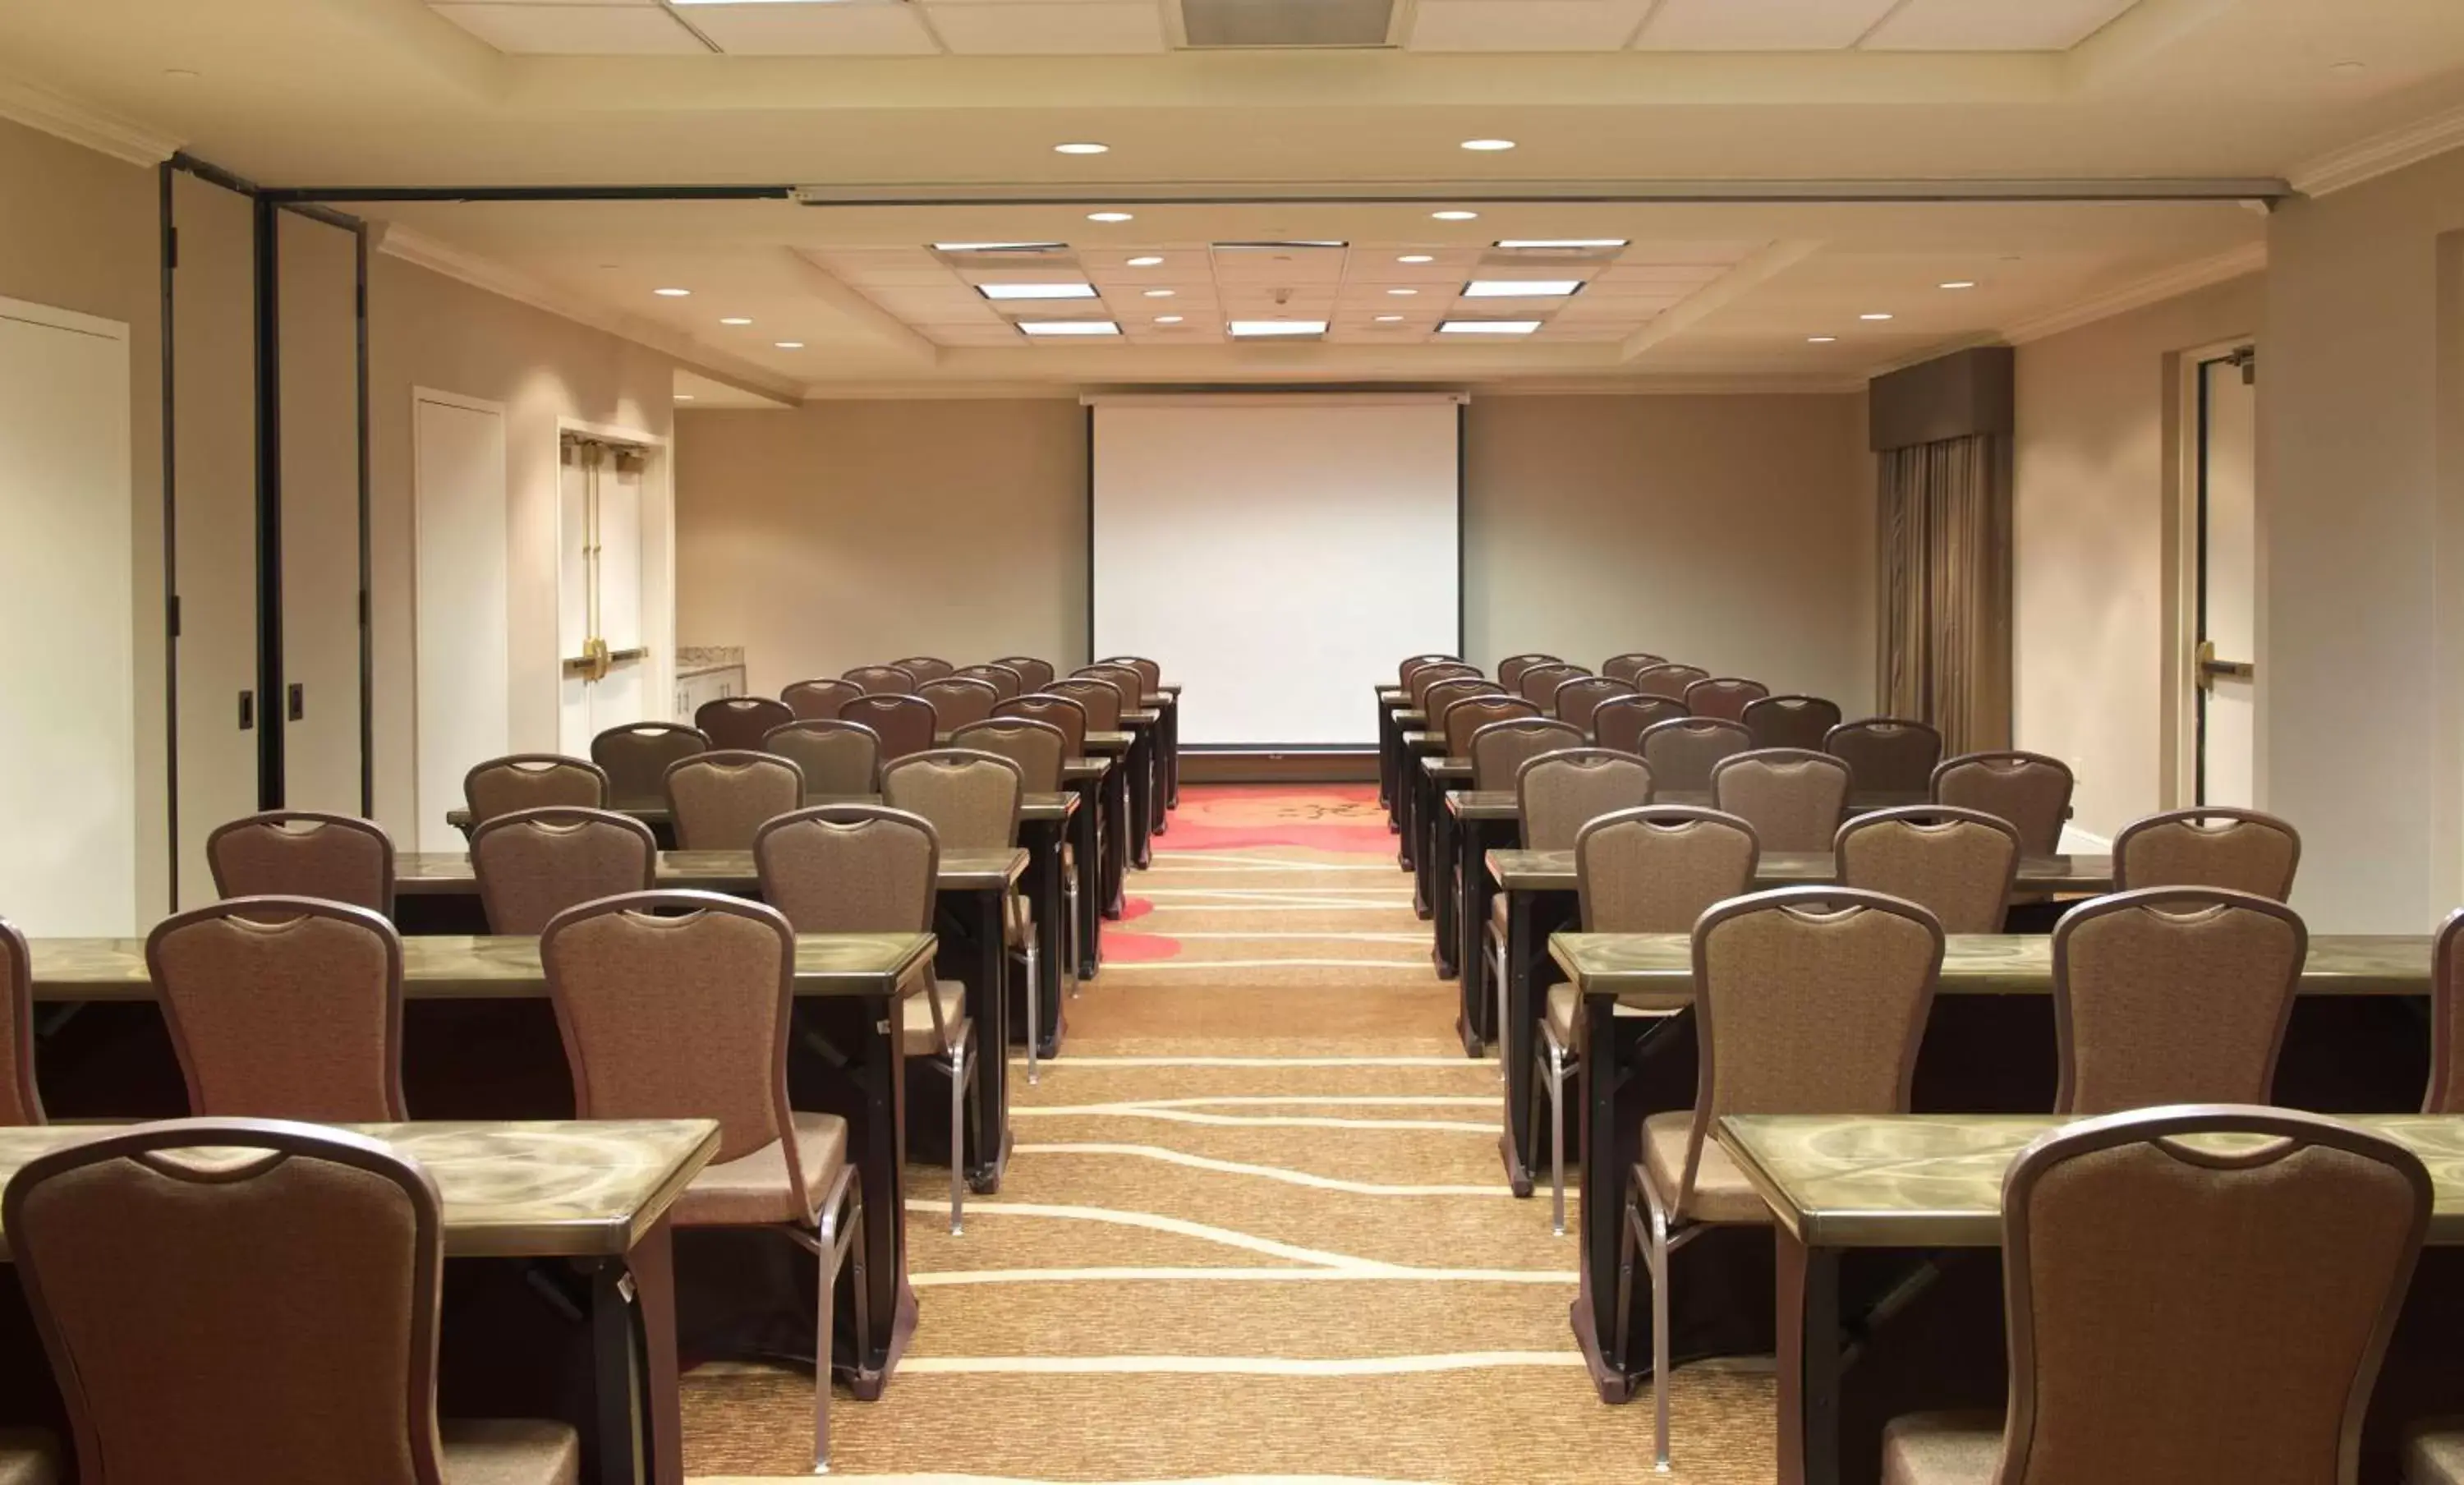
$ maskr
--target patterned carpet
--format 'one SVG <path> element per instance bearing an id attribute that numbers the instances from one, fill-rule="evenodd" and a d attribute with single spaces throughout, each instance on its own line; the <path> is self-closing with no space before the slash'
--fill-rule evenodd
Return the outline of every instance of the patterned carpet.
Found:
<path id="1" fill-rule="evenodd" d="M 1450 1031 L 1457 988 L 1436 979 L 1373 788 L 1189 788 L 1149 872 L 1133 875 L 1129 917 L 1108 928 L 1106 969 L 1071 1008 L 1067 1052 L 1033 1089 L 1012 1077 L 1017 1150 L 1001 1195 L 969 1203 L 964 1237 L 946 1235 L 940 1170 L 911 1172 L 911 1243 L 922 1316 L 911 1353 L 881 1402 L 835 1409 L 834 1474 L 875 1479 L 1066 1481 L 1324 1480 L 1485 1485 L 1629 1480 L 1649 1472 L 1649 1409 L 1596 1403 L 1567 1327 L 1574 1250 L 1550 1235 L 1545 1206 L 1507 1195 L 1495 1153 L 1499 1102 L 1494 1063 L 1465 1060 Z M 716 1368 L 687 1379 L 687 1472 L 711 1480 L 797 1476 L 808 1469 L 808 1375 Z M 1773 1477 L 1771 1378 L 1752 1368 L 1685 1370 L 1674 1396 L 1681 1485 L 1764 1485 Z"/>

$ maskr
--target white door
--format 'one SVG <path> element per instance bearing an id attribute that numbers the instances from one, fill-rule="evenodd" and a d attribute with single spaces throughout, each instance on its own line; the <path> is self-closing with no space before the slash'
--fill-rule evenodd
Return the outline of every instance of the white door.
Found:
<path id="1" fill-rule="evenodd" d="M 560 511 L 560 644 L 565 662 L 561 682 L 561 738 L 564 752 L 587 757 L 591 739 L 607 728 L 653 718 L 645 685 L 649 670 L 643 617 L 643 487 L 648 453 L 639 447 L 568 435 L 562 449 Z M 605 655 L 604 669 L 592 657 Z"/>
<path id="2" fill-rule="evenodd" d="M 362 810 L 360 557 L 358 326 L 355 309 L 357 240 L 349 231 L 286 211 L 275 213 L 280 238 L 282 598 L 284 695 L 273 702 L 283 707 L 284 802 L 287 808 L 358 814 Z"/>
<path id="3" fill-rule="evenodd" d="M 8 820 L 9 849 L 0 854 L 0 915 L 33 936 L 129 936 L 137 930 L 130 370 L 126 325 L 0 299 L 0 521 L 10 535 L 0 545 L 0 632 L 27 640 L 11 648 L 7 724 L 0 726 L 0 819 Z"/>
<path id="4" fill-rule="evenodd" d="M 2199 366 L 2198 520 L 2197 524 L 2197 802 L 2202 805 L 2249 808 L 2255 804 L 2256 562 L 2255 543 L 2255 354 L 2246 347 Z"/>
<path id="5" fill-rule="evenodd" d="M 462 837 L 446 823 L 446 812 L 463 804 L 462 780 L 472 765 L 510 751 L 506 438 L 502 408 L 422 391 L 414 393 L 414 474 L 416 691 L 415 700 L 417 850 L 435 852 L 462 850 Z"/>

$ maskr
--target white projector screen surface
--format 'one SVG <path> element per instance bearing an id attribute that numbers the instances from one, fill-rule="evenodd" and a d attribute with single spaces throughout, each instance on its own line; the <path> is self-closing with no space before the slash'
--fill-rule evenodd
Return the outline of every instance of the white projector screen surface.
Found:
<path id="1" fill-rule="evenodd" d="M 1360 746 L 1374 744 L 1375 714 L 1363 696 L 1409 654 L 1455 650 L 1460 632 L 1459 406 L 1454 398 L 1231 397 L 1099 401 L 1092 411 L 1091 608 L 1094 655 L 1138 654 L 1157 660 L 1167 679 L 1183 686 L 1179 736 L 1183 745 Z"/>

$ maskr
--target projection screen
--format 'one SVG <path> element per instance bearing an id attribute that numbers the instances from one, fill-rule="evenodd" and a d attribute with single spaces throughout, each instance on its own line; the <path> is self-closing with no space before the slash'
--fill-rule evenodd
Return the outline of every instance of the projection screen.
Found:
<path id="1" fill-rule="evenodd" d="M 1090 620 L 1093 655 L 1148 655 L 1183 689 L 1179 740 L 1187 747 L 1329 748 L 1375 745 L 1375 718 L 1369 691 L 1410 654 L 1458 651 L 1461 632 L 1460 396 L 1425 395 L 1156 396 L 1091 399 Z"/>

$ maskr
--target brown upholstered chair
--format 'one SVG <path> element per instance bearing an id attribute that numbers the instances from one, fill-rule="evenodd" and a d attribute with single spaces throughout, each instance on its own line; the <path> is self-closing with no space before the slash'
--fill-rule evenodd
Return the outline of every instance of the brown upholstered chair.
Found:
<path id="1" fill-rule="evenodd" d="M 2035 1141 L 2003 1178 L 2002 1218 L 2009 1382 L 2007 1416 L 1913 1415 L 1893 1420 L 1883 1431 L 1882 1485 L 2050 1485 L 2054 1482 L 2233 1482 L 2236 1485 L 2357 1485 L 2364 1418 L 2431 1216 L 2433 1184 L 2419 1159 L 2390 1140 L 2321 1117 L 2267 1108 L 2209 1106 L 2127 1113 L 2072 1123 Z M 2417 1438 L 2407 1485 L 2453 1479 L 2437 1466 L 2436 1441 Z"/>
<path id="2" fill-rule="evenodd" d="M 1765 850 L 1788 853 L 1818 852 L 1830 849 L 1843 817 L 1850 780 L 1846 764 L 1829 755 L 1798 749 L 1759 749 L 1726 757 L 1712 767 L 1713 808 L 1751 822 Z"/>
<path id="3" fill-rule="evenodd" d="M 1511 691 L 1519 692 L 1520 677 L 1529 670 L 1539 665 L 1563 663 L 1559 656 L 1539 653 L 1526 653 L 1505 658 L 1499 662 L 1496 673 L 1498 681 Z"/>
<path id="4" fill-rule="evenodd" d="M 762 739 L 772 730 L 797 720 L 794 710 L 782 701 L 754 695 L 714 698 L 695 709 L 694 725 L 709 738 L 712 748 L 722 750 L 759 750 Z"/>
<path id="5" fill-rule="evenodd" d="M 1601 664 L 1600 674 L 1604 676 L 1631 684 L 1636 676 L 1644 670 L 1668 663 L 1664 656 L 1638 652 L 1631 652 L 1610 657 Z"/>
<path id="6" fill-rule="evenodd" d="M 990 663 L 1008 667 L 1020 675 L 1024 692 L 1040 691 L 1057 676 L 1056 669 L 1050 662 L 1029 656 L 1015 655 L 999 658 Z"/>
<path id="7" fill-rule="evenodd" d="M 1431 654 L 1413 656 L 1398 665 L 1397 686 L 1407 693 L 1411 692 L 1412 682 L 1419 671 L 1429 666 L 1442 664 L 1464 664 L 1460 656 Z"/>
<path id="8" fill-rule="evenodd" d="M 1815 696 L 1767 696 L 1747 702 L 1740 717 L 1754 739 L 1755 748 L 1791 747 L 1821 751 L 1830 729 L 1841 721 L 1841 712 L 1837 703 Z"/>
<path id="9" fill-rule="evenodd" d="M 2271 1102 L 2275 1073 L 2306 955 L 2308 935 L 2301 918 L 2278 901 L 2245 893 L 2204 887 L 2157 887 L 2120 892 L 2076 906 L 2057 922 L 2052 940 L 2054 1005 L 2060 1074 L 2057 1112 L 2093 1115 L 2139 1107 L 2208 1101 Z"/>
<path id="10" fill-rule="evenodd" d="M 843 674 L 843 678 L 856 685 L 867 695 L 913 695 L 917 682 L 913 674 L 900 667 L 889 665 L 858 666 Z"/>
<path id="11" fill-rule="evenodd" d="M 1638 695 L 1629 683 L 1602 676 L 1583 675 L 1570 677 L 1556 687 L 1547 707 L 1549 714 L 1581 727 L 1589 737 L 1594 714 L 1600 705 L 1613 698 Z"/>
<path id="12" fill-rule="evenodd" d="M 1634 755 L 1579 745 L 1577 731 L 1569 723 L 1551 722 L 1568 745 L 1524 758 L 1514 774 L 1522 849 L 1536 851 L 1571 851 L 1582 827 L 1599 816 L 1650 804 L 1655 785 L 1651 769 Z M 1484 926 L 1484 961 L 1497 1003 L 1501 1046 L 1510 1022 L 1508 982 L 1509 898 L 1502 891 L 1492 898 L 1489 920 Z M 1519 735 L 1510 742 L 1491 742 L 1485 731 L 1474 739 L 1476 785 L 1482 748 L 1508 747 L 1520 752 L 1532 745 L 1533 738 Z M 1537 732 L 1541 724 L 1528 721 L 1491 724 Z"/>
<path id="13" fill-rule="evenodd" d="M 595 764 L 557 754 L 517 754 L 484 762 L 470 769 L 464 780 L 465 802 L 472 829 L 495 816 L 523 809 L 555 806 L 598 809 L 607 807 L 610 792 L 607 775 Z"/>
<path id="14" fill-rule="evenodd" d="M 1159 663 L 1150 658 L 1125 655 L 1110 657 L 1097 663 L 1128 667 L 1138 674 L 1145 693 L 1157 693 L 1162 683 L 1162 671 Z"/>
<path id="15" fill-rule="evenodd" d="M 1648 728 L 1662 721 L 1683 719 L 1689 715 L 1682 701 L 1664 697 L 1639 695 L 1613 698 L 1598 704 L 1591 718 L 1591 736 L 1595 745 L 1639 755 L 1641 737 Z"/>
<path id="16" fill-rule="evenodd" d="M 884 763 L 933 747 L 941 726 L 934 704 L 915 695 L 901 693 L 871 693 L 843 704 L 838 720 L 865 726 L 877 736 L 880 759 Z"/>
<path id="17" fill-rule="evenodd" d="M 960 668 L 952 674 L 957 677 L 982 680 L 995 687 L 997 702 L 1023 695 L 1026 689 L 1023 676 L 1012 667 L 996 663 L 987 663 Z"/>
<path id="18" fill-rule="evenodd" d="M 1854 794 L 1888 793 L 1929 794 L 1932 772 L 1942 758 L 1942 738 L 1934 728 L 1921 721 L 1877 718 L 1843 723 L 1827 733 L 1822 749 L 1849 763 L 1854 779 Z"/>
<path id="19" fill-rule="evenodd" d="M 1752 750 L 1752 738 L 1742 723 L 1720 719 L 1686 717 L 1654 724 L 1643 732 L 1637 750 L 1651 767 L 1661 789 L 1673 792 L 1707 793 L 1712 787 L 1712 773 L 1721 760 Z"/>
<path id="20" fill-rule="evenodd" d="M 1121 691 L 1124 710 L 1144 710 L 1143 701 L 1148 690 L 1144 673 L 1136 667 L 1115 662 L 1099 662 L 1079 669 L 1072 674 L 1076 676 L 1110 680 Z"/>
<path id="21" fill-rule="evenodd" d="M 1477 697 L 1515 699 L 1502 687 L 1482 677 L 1472 676 L 1456 676 L 1439 682 L 1429 688 L 1422 701 L 1430 731 L 1445 732 L 1444 718 L 1451 707 L 1460 700 Z"/>
<path id="22" fill-rule="evenodd" d="M 1548 711 L 1552 711 L 1555 692 L 1562 683 L 1588 676 L 1589 672 L 1579 666 L 1562 661 L 1530 666 L 1525 669 L 1510 689 Z"/>
<path id="23" fill-rule="evenodd" d="M 802 809 L 804 787 L 802 772 L 794 762 L 767 753 L 717 749 L 671 765 L 665 785 L 679 849 L 693 851 L 748 851 L 760 826 L 769 819 Z"/>
<path id="24" fill-rule="evenodd" d="M 1062 729 L 1067 743 L 1067 757 L 1072 761 L 1085 757 L 1085 738 L 1089 726 L 1084 703 L 1076 698 L 1045 693 L 1029 693 L 1001 703 L 995 709 L 995 720 L 1015 719 L 1044 721 Z"/>
<path id="25" fill-rule="evenodd" d="M 1934 770 L 1930 784 L 1935 803 L 1983 811 L 2008 821 L 2016 829 L 2025 853 L 2041 856 L 2057 853 L 2075 783 L 2072 770 L 2057 759 L 2036 753 L 2007 751 L 1963 755 L 1946 761 Z"/>
<path id="26" fill-rule="evenodd" d="M 380 1122 L 406 1119 L 400 1066 L 403 988 L 401 941 L 390 923 L 367 909 L 318 898 L 261 896 L 230 899 L 165 918 L 147 937 L 145 954 L 150 978 L 184 1075 L 192 1114 L 295 1119 L 329 1122 Z"/>
<path id="27" fill-rule="evenodd" d="M 931 823 L 915 815 L 879 806 L 839 805 L 802 810 L 768 822 L 755 840 L 754 856 L 763 898 L 783 914 L 798 933 L 928 933 L 934 928 L 939 846 Z M 951 1079 L 950 1230 L 955 1236 L 963 1230 L 965 1100 L 979 1089 L 973 1032 L 961 984 L 938 980 L 901 1000 L 900 1030 L 903 1056 L 926 1061 Z"/>
<path id="28" fill-rule="evenodd" d="M 1582 931 L 1595 933 L 1690 933 L 1696 921 L 1715 904 L 1751 892 L 1760 852 L 1753 826 L 1732 815 L 1690 807 L 1661 806 L 1621 810 L 1595 818 L 1576 834 L 1574 849 Z M 1559 982 L 1548 990 L 1536 1055 L 1535 1102 L 1544 1090 L 1548 1098 L 1552 1162 L 1552 1230 L 1565 1234 L 1565 1154 L 1571 1132 L 1565 1119 L 1564 1087 L 1579 1071 L 1584 1025 L 1579 995 L 1573 985 Z M 1662 1014 L 1618 1006 L 1617 1016 Z"/>
<path id="29" fill-rule="evenodd" d="M 2288 899 L 2299 860 L 2300 839 L 2290 822 L 2257 811 L 2214 807 L 2166 812 L 2134 821 L 2120 831 L 2112 845 L 2116 890 L 2172 885 L 2192 885 L 2229 888 L 2280 900 Z"/>
<path id="30" fill-rule="evenodd" d="M 1669 1254 L 1714 1225 L 1768 1225 L 1771 1210 L 1710 1131 L 1719 1118 L 1732 1114 L 1903 1114 L 1944 954 L 1944 930 L 1924 908 L 1894 898 L 1833 886 L 1790 888 L 1733 899 L 1706 911 L 1694 929 L 1694 1003 L 1699 1082 L 1693 1109 L 1654 1115 L 1645 1119 L 1642 1155 L 1629 1181 L 1621 1250 L 1620 1317 L 1626 1315 L 1636 1249 L 1640 1248 L 1652 1284 L 1656 1462 L 1669 1467 Z"/>
<path id="31" fill-rule="evenodd" d="M 442 1201 L 427 1173 L 389 1145 L 364 1135 L 271 1119 L 198 1119 L 142 1124 L 53 1150 L 25 1164 L 0 1199 L 16 1272 L 61 1392 L 84 1481 L 347 1481 L 357 1485 L 576 1485 L 583 1452 L 573 1429 L 558 1422 L 439 1420 L 436 1409 L 443 1244 Z M 66 1477 L 18 1463 L 0 1477 L 33 1485 Z"/>
<path id="32" fill-rule="evenodd" d="M 1839 826 L 1833 845 L 1838 880 L 1844 885 L 1912 900 L 1931 911 L 1948 934 L 1992 934 L 2002 932 L 2022 845 L 2016 830 L 2006 820 L 1985 812 L 1944 806 L 1917 806 L 1868 812 Z"/>
<path id="33" fill-rule="evenodd" d="M 782 690 L 781 698 L 800 720 L 834 720 L 846 702 L 865 694 L 863 688 L 851 681 L 841 678 L 817 678 L 795 682 Z"/>
<path id="34" fill-rule="evenodd" d="M 669 1219 L 678 1229 L 752 1228 L 777 1230 L 818 1258 L 814 1449 L 815 1472 L 827 1470 L 834 1293 L 860 1233 L 862 1194 L 843 1118 L 791 1107 L 787 1071 L 796 956 L 795 931 L 779 909 L 708 892 L 645 892 L 588 902 L 557 915 L 540 937 L 539 953 L 563 1041 L 579 1119 L 604 1120 L 701 1118 L 718 1121 L 719 1149 L 676 1199 Z M 865 1285 L 860 1257 L 856 1270 L 857 1333 L 865 1330 Z"/>
<path id="35" fill-rule="evenodd" d="M 1671 662 L 1664 663 L 1639 671 L 1631 679 L 1639 694 L 1665 697 L 1683 703 L 1687 688 L 1697 681 L 1709 678 L 1709 673 L 1699 667 Z"/>
<path id="36" fill-rule="evenodd" d="M 0 1126 L 38 1125 L 47 1122 L 38 1089 L 34 1068 L 35 1036 L 32 994 L 33 969 L 29 945 L 23 935 L 4 920 L 0 920 L 0 1036 L 6 1036 L 6 1048 L 0 1048 Z M 0 1481 L 8 1478 L 5 1469 L 0 1469 Z M 6 1459 L 5 1448 L 0 1448 L 0 1459 Z"/>
<path id="37" fill-rule="evenodd" d="M 1064 767 L 1070 755 L 1067 735 L 1053 722 L 1012 717 L 997 718 L 954 730 L 948 743 L 954 749 L 975 750 L 1005 758 L 1019 766 L 1025 793 L 1059 794 L 1065 787 Z M 1065 915 L 1065 956 L 1061 967 L 1063 979 L 1073 997 L 1077 988 L 1079 906 L 1081 898 L 1074 845 L 1062 845 L 1061 875 Z"/>
<path id="38" fill-rule="evenodd" d="M 2464 907 L 2447 917 L 2434 940 L 2431 973 L 2432 1012 L 2431 1070 L 2423 1112 L 2434 1114 L 2464 1112 Z"/>
<path id="39" fill-rule="evenodd" d="M 1462 756 L 1471 762 L 1475 790 L 1505 791 L 1516 788 L 1519 772 L 1526 763 L 1543 754 L 1585 747 L 1587 742 L 1574 724 L 1526 713 L 1483 721 L 1473 729 Z M 1529 709 L 1531 703 L 1516 703 Z"/>
<path id="40" fill-rule="evenodd" d="M 891 662 L 893 667 L 907 671 L 919 685 L 953 675 L 957 669 L 951 662 L 936 657 L 925 656 L 912 656 Z"/>
<path id="41" fill-rule="evenodd" d="M 1540 717 L 1540 707 L 1507 694 L 1500 688 L 1488 692 L 1460 695 L 1449 700 L 1441 710 L 1432 714 L 1432 722 L 1446 738 L 1446 756 L 1451 759 L 1469 759 L 1471 740 L 1481 728 L 1507 720 Z"/>
<path id="42" fill-rule="evenodd" d="M 395 896 L 395 852 L 389 836 L 374 822 L 360 818 L 309 811 L 271 811 L 226 823 L 208 834 L 206 850 L 217 895 L 224 898 L 261 896 L 311 897 L 350 903 L 390 918 Z"/>
<path id="43" fill-rule="evenodd" d="M 665 770 L 676 761 L 710 750 L 712 741 L 697 728 L 671 722 L 643 722 L 608 728 L 594 737 L 591 746 L 592 760 L 608 778 L 608 809 L 635 809 L 664 806 Z"/>
<path id="44" fill-rule="evenodd" d="M 655 886 L 657 845 L 649 828 L 627 814 L 598 810 L 543 809 L 496 817 L 472 831 L 470 856 L 491 934 L 535 936 L 543 932 L 551 919 L 566 909 L 600 898 L 651 890 Z"/>
<path id="45" fill-rule="evenodd" d="M 882 779 L 883 804 L 929 821 L 944 850 L 997 850 L 1016 847 L 1025 782 L 1021 765 L 1001 755 L 953 747 L 913 755 L 885 765 Z M 1027 1026 L 1040 1029 L 1040 950 L 1030 904 L 1023 893 L 1013 892 L 1003 899 L 1005 945 L 1023 967 Z M 1038 1035 L 1025 1041 L 1028 1083 L 1040 1082 Z"/>
<path id="46" fill-rule="evenodd" d="M 946 731 L 989 718 L 1001 698 L 999 689 L 988 680 L 952 676 L 919 683 L 916 694 L 934 707 L 938 730 Z"/>
<path id="47" fill-rule="evenodd" d="M 1683 698 L 1691 715 L 1743 721 L 1746 706 L 1770 697 L 1769 688 L 1759 682 L 1739 677 L 1713 677 L 1694 682 L 1687 687 Z"/>
<path id="48" fill-rule="evenodd" d="M 1085 676 L 1073 676 L 1050 682 L 1045 689 L 1047 694 L 1064 697 L 1079 702 L 1087 717 L 1087 726 L 1089 731 L 1117 731 L 1121 728 L 1120 716 L 1125 707 L 1125 700 L 1118 686 L 1110 681 Z"/>
<path id="49" fill-rule="evenodd" d="M 1421 667 L 1416 671 L 1407 685 L 1407 691 L 1412 702 L 1412 709 L 1425 711 L 1427 692 L 1441 681 L 1457 678 L 1483 679 L 1482 674 L 1477 668 L 1459 662 L 1449 662 Z"/>
<path id="50" fill-rule="evenodd" d="M 879 737 L 862 723 L 831 720 L 798 720 L 774 729 L 763 738 L 760 751 L 794 762 L 803 777 L 805 804 L 817 803 L 829 796 L 863 795 L 877 793 L 881 745 Z"/>

